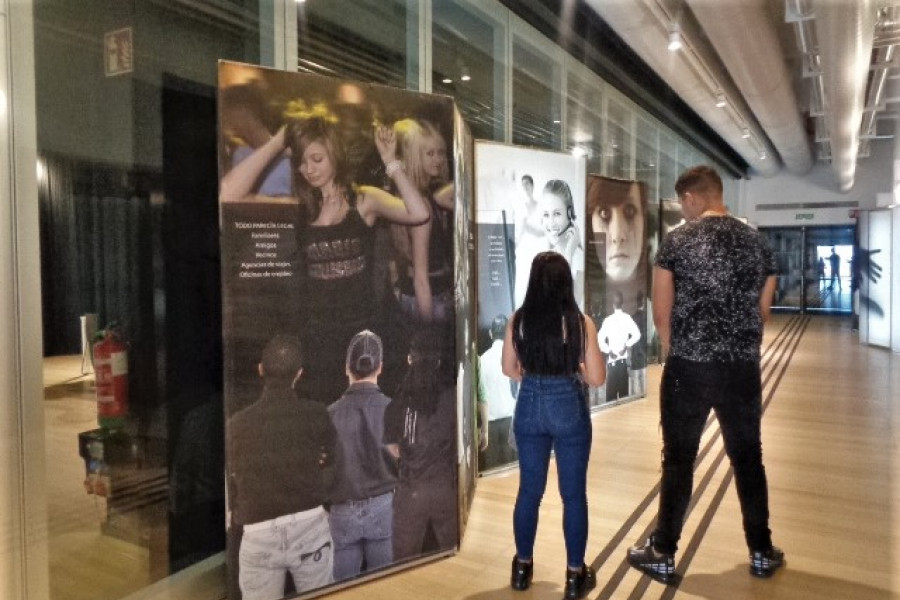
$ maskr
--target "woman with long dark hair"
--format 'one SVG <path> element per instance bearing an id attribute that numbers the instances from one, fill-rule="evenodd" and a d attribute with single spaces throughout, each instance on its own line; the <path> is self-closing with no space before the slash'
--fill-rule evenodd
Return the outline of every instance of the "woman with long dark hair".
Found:
<path id="1" fill-rule="evenodd" d="M 563 530 L 567 552 L 567 566 L 564 599 L 574 600 L 584 597 L 596 584 L 595 571 L 584 563 L 588 524 L 586 488 L 587 465 L 591 447 L 592 430 L 585 394 L 585 385 L 598 386 L 605 381 L 605 367 L 598 347 L 596 326 L 590 318 L 582 314 L 576 303 L 570 266 L 561 254 L 543 251 L 534 258 L 524 302 L 509 321 L 504 342 L 502 364 L 505 375 L 521 382 L 514 417 L 514 431 L 519 455 L 520 480 L 513 521 L 517 552 L 512 561 L 511 586 L 518 591 L 530 587 L 533 570 L 532 558 L 540 504 L 545 488 L 551 451 L 555 451 L 559 488 L 564 507 Z"/>
<path id="2" fill-rule="evenodd" d="M 399 459 L 399 480 L 394 502 L 395 525 L 394 534 L 394 556 L 397 561 L 418 556 L 426 552 L 452 549 L 458 543 L 458 501 L 455 489 L 457 467 L 456 458 L 456 364 L 454 359 L 452 331 L 444 327 L 428 326 L 418 330 L 411 340 L 407 372 L 387 410 L 384 440 L 390 452 Z M 433 546 L 427 546 L 429 529 L 433 534 Z"/>

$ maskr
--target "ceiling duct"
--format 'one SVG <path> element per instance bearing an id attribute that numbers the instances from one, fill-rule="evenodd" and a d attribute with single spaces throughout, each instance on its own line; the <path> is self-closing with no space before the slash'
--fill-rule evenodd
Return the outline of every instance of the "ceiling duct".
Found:
<path id="1" fill-rule="evenodd" d="M 796 175 L 804 175 L 811 169 L 813 162 L 808 139 L 800 114 L 791 76 L 785 63 L 779 37 L 766 0 L 744 0 L 740 2 L 726 2 L 706 0 L 686 0 L 688 4 L 759 123 L 780 155 L 786 168 Z"/>
<path id="2" fill-rule="evenodd" d="M 623 40 L 645 62 L 727 143 L 743 157 L 754 173 L 770 177 L 780 170 L 777 150 L 771 143 L 708 42 L 700 26 L 689 11 L 679 10 L 679 14 L 671 14 L 656 0 L 636 0 L 625 2 L 602 0 L 586 0 L 587 4 L 610 25 Z M 667 50 L 670 28 L 676 24 L 682 36 L 683 48 L 674 52 Z M 726 107 L 716 108 L 717 96 L 721 93 L 726 98 Z"/>
<path id="3" fill-rule="evenodd" d="M 840 192 L 848 192 L 854 183 L 866 89 L 873 46 L 876 7 L 872 0 L 856 0 L 852 2 L 835 2 L 831 0 L 814 0 L 813 5 L 816 36 L 818 40 L 825 96 L 825 120 L 830 138 L 832 166 Z"/>

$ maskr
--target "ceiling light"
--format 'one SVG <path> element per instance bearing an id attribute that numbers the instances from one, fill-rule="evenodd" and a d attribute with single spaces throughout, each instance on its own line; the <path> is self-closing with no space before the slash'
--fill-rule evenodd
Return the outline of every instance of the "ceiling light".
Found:
<path id="1" fill-rule="evenodd" d="M 750 137 L 750 133 L 748 127 L 747 129 L 746 127 L 742 129 L 742 138 L 747 139 Z"/>
<path id="2" fill-rule="evenodd" d="M 442 81 L 444 84 L 448 84 L 452 83 L 452 79 L 447 77 L 448 78 L 443 78 Z"/>
<path id="3" fill-rule="evenodd" d="M 723 92 L 720 91 L 716 93 L 716 101 L 715 106 L 719 108 L 724 108 L 727 103 L 726 98 Z"/>
<path id="4" fill-rule="evenodd" d="M 673 22 L 669 27 L 668 38 L 668 50 L 673 52 L 679 50 L 683 47 L 682 38 L 679 26 Z"/>
<path id="5" fill-rule="evenodd" d="M 461 79 L 461 81 L 467 82 L 471 80 L 471 77 L 467 74 L 463 74 L 460 79 Z"/>

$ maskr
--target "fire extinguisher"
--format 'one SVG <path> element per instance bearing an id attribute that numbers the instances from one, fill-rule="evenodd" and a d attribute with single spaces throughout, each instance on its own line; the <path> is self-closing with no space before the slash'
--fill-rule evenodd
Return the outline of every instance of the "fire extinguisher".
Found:
<path id="1" fill-rule="evenodd" d="M 120 428 L 124 423 L 128 410 L 128 361 L 127 344 L 123 342 L 117 330 L 112 325 L 97 333 L 98 340 L 93 345 L 93 352 L 97 400 L 98 404 L 98 422 L 101 428 L 110 429 Z"/>

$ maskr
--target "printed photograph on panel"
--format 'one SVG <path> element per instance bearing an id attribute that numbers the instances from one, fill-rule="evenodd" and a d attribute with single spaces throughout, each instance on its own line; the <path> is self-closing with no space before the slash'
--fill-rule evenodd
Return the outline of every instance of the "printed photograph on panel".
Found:
<path id="1" fill-rule="evenodd" d="M 611 178 L 590 174 L 587 185 L 587 208 L 589 227 L 586 267 L 586 295 L 589 314 L 598 326 L 598 342 L 607 362 L 607 377 L 605 385 L 591 390 L 591 404 L 597 406 L 632 397 L 642 396 L 646 394 L 647 334 L 648 317 L 651 313 L 648 295 L 650 267 L 649 263 L 648 206 L 645 184 L 635 181 Z"/>
<path id="2" fill-rule="evenodd" d="M 229 587 L 230 598 L 283 598 L 364 577 L 407 560 L 456 550 L 459 540 L 454 245 L 454 106 L 450 98 L 221 61 L 219 68 L 220 215 L 223 286 L 223 333 L 225 356 L 225 430 Z"/>
<path id="3" fill-rule="evenodd" d="M 476 181 L 476 225 L 478 241 L 478 347 L 480 438 L 479 469 L 483 472 L 508 467 L 518 460 L 511 428 L 517 390 L 515 383 L 502 374 L 500 361 L 503 335 L 508 320 L 524 298 L 532 260 L 540 252 L 553 250 L 563 255 L 571 266 L 578 305 L 584 308 L 585 214 L 585 160 L 570 154 L 512 146 L 488 142 L 477 142 L 475 149 Z"/>

